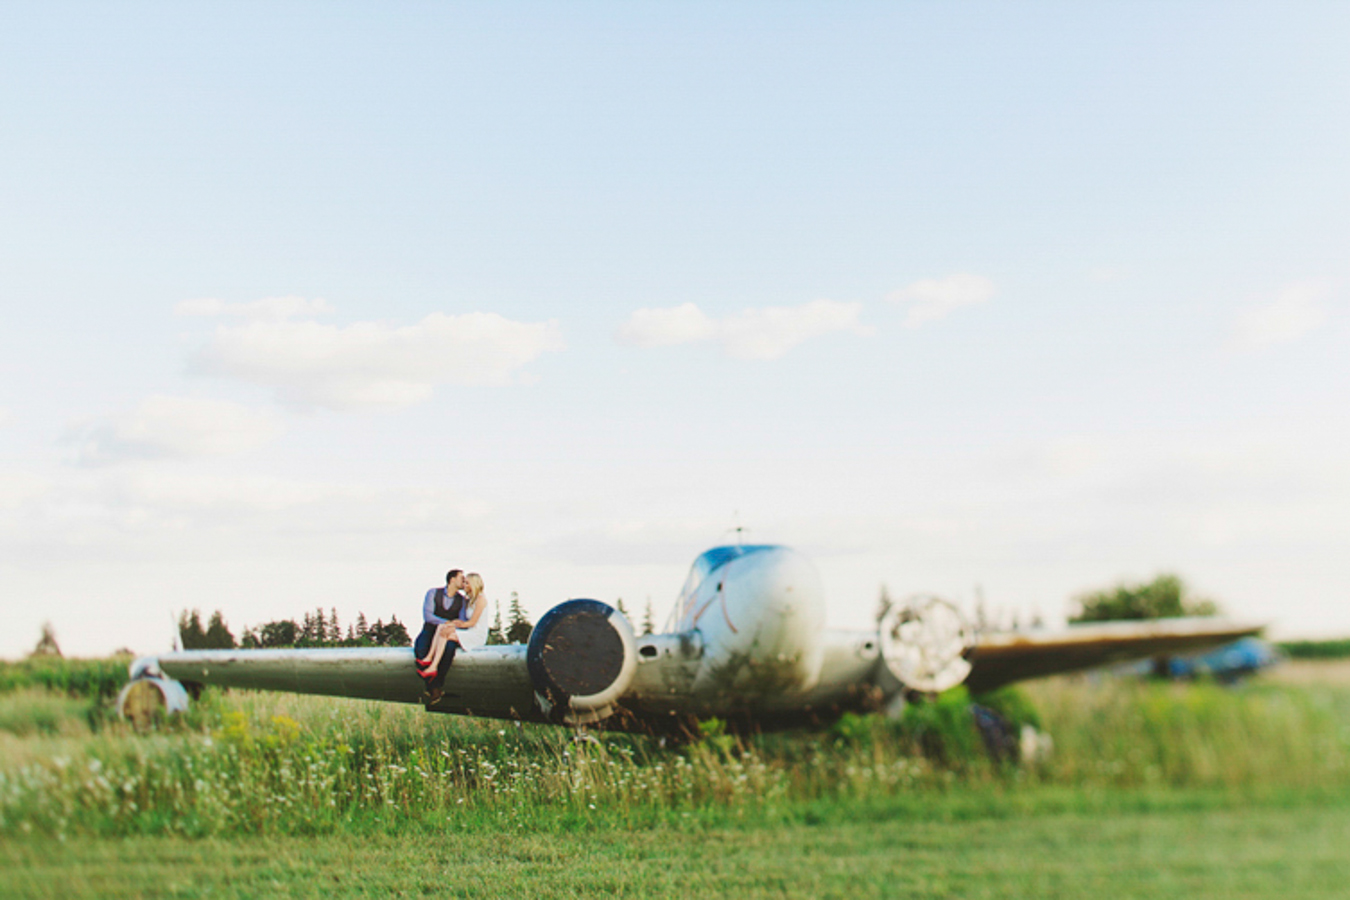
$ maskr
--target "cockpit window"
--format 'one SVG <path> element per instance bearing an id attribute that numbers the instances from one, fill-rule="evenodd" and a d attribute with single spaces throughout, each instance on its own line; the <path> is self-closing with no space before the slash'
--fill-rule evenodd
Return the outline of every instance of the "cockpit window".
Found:
<path id="1" fill-rule="evenodd" d="M 731 545 L 712 548 L 706 551 L 695 560 L 672 612 L 671 621 L 667 627 L 666 631 L 674 631 L 678 629 L 688 603 L 695 595 L 706 578 L 732 560 L 754 553 L 769 550 L 777 549 L 776 545 Z"/>

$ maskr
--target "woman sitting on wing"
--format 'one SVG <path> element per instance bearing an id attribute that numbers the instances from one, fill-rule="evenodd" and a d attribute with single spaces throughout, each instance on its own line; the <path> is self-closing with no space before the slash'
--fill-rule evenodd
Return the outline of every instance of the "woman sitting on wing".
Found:
<path id="1" fill-rule="evenodd" d="M 470 573 L 465 578 L 465 593 L 457 593 L 451 609 L 451 620 L 438 626 L 426 656 L 417 660 L 420 675 L 430 683 L 432 693 L 439 693 L 438 674 L 443 678 L 442 661 L 448 653 L 447 668 L 457 650 L 474 650 L 485 645 L 485 628 L 481 626 L 480 621 L 487 604 L 483 593 L 484 585 L 482 578 L 476 573 Z M 440 697 L 433 697 L 432 702 Z"/>

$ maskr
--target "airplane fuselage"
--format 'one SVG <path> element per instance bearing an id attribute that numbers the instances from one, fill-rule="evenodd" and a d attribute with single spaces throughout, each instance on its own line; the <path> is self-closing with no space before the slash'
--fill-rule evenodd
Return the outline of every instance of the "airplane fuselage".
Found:
<path id="1" fill-rule="evenodd" d="M 671 633 L 638 638 L 639 665 L 633 685 L 625 695 L 623 707 L 646 716 L 690 715 L 734 718 L 808 712 L 859 697 L 854 687 L 878 666 L 874 631 L 827 640 L 825 591 L 819 573 L 806 556 L 785 546 L 717 547 L 697 559 L 673 612 Z"/>

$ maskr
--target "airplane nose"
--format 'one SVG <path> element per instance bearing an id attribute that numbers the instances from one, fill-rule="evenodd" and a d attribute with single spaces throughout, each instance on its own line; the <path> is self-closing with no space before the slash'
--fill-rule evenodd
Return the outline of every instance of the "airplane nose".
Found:
<path id="1" fill-rule="evenodd" d="M 824 647 L 815 637 L 824 627 L 824 590 L 817 570 L 805 556 L 788 548 L 772 548 L 749 555 L 728 565 L 713 586 L 712 604 L 699 623 L 705 646 L 704 672 L 709 689 L 736 691 L 752 698 L 760 687 L 764 693 L 810 689 L 818 679 Z"/>
<path id="2" fill-rule="evenodd" d="M 769 632 L 779 631 L 780 639 L 798 643 L 815 628 L 822 626 L 824 613 L 823 590 L 818 573 L 810 561 L 800 554 L 785 548 L 766 554 L 756 578 L 746 581 L 750 589 L 744 599 L 752 605 L 759 605 L 764 613 L 761 628 Z"/>

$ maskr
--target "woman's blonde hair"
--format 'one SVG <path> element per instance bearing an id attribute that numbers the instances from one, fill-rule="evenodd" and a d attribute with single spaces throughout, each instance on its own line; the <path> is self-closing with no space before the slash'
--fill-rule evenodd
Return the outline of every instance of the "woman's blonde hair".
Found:
<path id="1" fill-rule="evenodd" d="M 468 597 L 472 600 L 476 600 L 482 593 L 484 589 L 484 581 L 478 573 L 470 573 L 465 577 L 469 587 Z"/>

